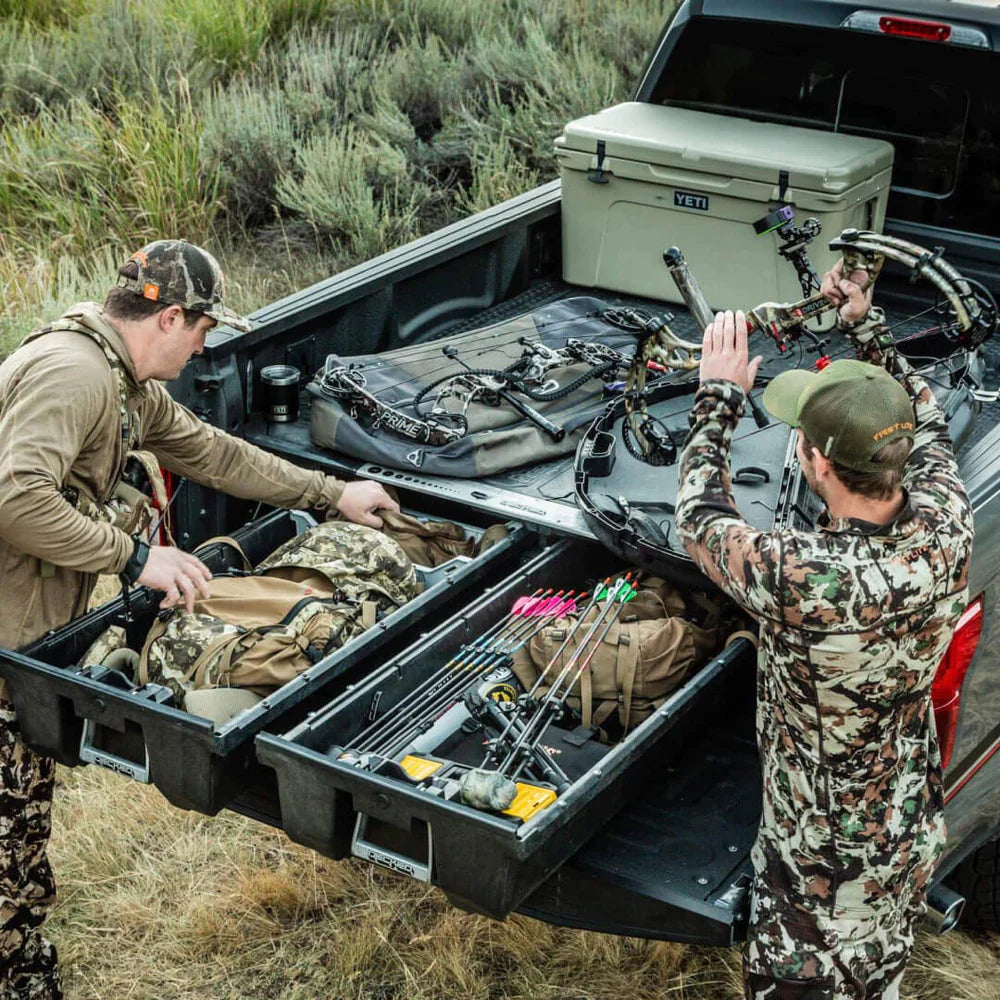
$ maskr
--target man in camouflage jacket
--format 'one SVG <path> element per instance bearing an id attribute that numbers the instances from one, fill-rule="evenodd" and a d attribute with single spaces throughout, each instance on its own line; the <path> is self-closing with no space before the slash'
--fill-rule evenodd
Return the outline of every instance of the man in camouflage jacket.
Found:
<path id="1" fill-rule="evenodd" d="M 880 310 L 838 269 L 826 276 L 823 290 L 840 308 L 840 324 L 863 361 L 837 361 L 818 374 L 795 370 L 778 376 L 763 394 L 766 409 L 798 430 L 797 454 L 807 481 L 828 507 L 815 530 L 756 531 L 737 513 L 730 487 L 729 445 L 761 359 L 749 363 L 743 315 L 720 314 L 704 336 L 701 378 L 681 463 L 676 526 L 691 556 L 713 581 L 761 623 L 757 684 L 757 731 L 763 777 L 763 811 L 752 858 L 755 871 L 744 973 L 746 995 L 753 1000 L 895 1000 L 923 905 L 923 895 L 944 845 L 942 775 L 930 700 L 931 682 L 967 600 L 967 577 L 973 534 L 971 510 L 957 470 L 946 423 L 927 385 L 895 353 Z"/>
<path id="2" fill-rule="evenodd" d="M 175 379 L 217 321 L 248 331 L 248 322 L 222 305 L 224 279 L 215 258 L 183 240 L 161 240 L 144 247 L 126 262 L 104 304 L 86 303 L 73 307 L 61 319 L 30 335 L 0 366 L 0 640 L 0 646 L 18 649 L 85 611 L 98 573 L 116 574 L 165 593 L 163 607 L 182 601 L 191 609 L 196 591 L 208 596 L 209 571 L 197 558 L 174 547 L 148 546 L 134 530 L 140 522 L 120 485 L 128 453 L 145 448 L 169 471 L 239 497 L 285 507 L 340 511 L 347 519 L 378 527 L 377 508 L 399 508 L 375 482 L 342 483 L 319 472 L 304 470 L 206 424 L 172 399 L 158 379 Z M 46 858 L 54 764 L 23 745 L 14 710 L 0 679 L 0 1000 L 48 1000 L 62 996 L 54 951 L 39 930 L 54 897 L 54 881 Z"/>

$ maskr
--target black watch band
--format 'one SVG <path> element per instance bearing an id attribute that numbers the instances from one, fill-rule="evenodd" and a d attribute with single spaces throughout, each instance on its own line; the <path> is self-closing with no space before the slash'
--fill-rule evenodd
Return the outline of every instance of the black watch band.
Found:
<path id="1" fill-rule="evenodd" d="M 150 547 L 148 543 L 138 536 L 134 536 L 134 546 L 132 554 L 122 570 L 121 578 L 130 584 L 136 583 L 149 557 Z"/>

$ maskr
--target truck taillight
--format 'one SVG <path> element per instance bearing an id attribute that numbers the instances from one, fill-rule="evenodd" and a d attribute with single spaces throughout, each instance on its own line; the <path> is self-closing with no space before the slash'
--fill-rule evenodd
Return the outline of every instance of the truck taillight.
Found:
<path id="1" fill-rule="evenodd" d="M 952 26 L 946 23 L 890 16 L 886 15 L 879 18 L 879 30 L 885 34 L 928 41 L 936 41 L 943 42 L 948 41 L 952 33 Z"/>
<path id="2" fill-rule="evenodd" d="M 902 16 L 890 12 L 874 10 L 853 11 L 841 23 L 842 28 L 920 41 L 937 42 L 987 49 L 992 47 L 989 35 L 980 27 L 962 23 L 952 23 Z"/>
<path id="3" fill-rule="evenodd" d="M 969 666 L 974 656 L 982 633 L 983 615 L 983 597 L 977 597 L 967 608 L 959 620 L 948 648 L 938 668 L 932 688 L 932 699 L 943 767 L 947 767 L 953 751 L 960 707 L 962 686 Z"/>

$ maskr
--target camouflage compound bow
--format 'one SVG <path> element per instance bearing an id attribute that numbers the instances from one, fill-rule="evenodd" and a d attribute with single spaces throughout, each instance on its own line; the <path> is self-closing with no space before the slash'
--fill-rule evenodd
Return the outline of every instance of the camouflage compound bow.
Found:
<path id="1" fill-rule="evenodd" d="M 626 369 L 632 358 L 602 343 L 568 339 L 564 347 L 555 349 L 522 337 L 519 341 L 523 348 L 522 356 L 503 369 L 472 368 L 465 363 L 454 346 L 442 348 L 442 354 L 466 370 L 447 374 L 421 389 L 407 404 L 413 413 L 408 413 L 380 399 L 368 389 L 367 380 L 362 368 L 344 364 L 331 355 L 317 381 L 321 394 L 339 401 L 354 421 L 364 418 L 373 432 L 383 429 L 430 446 L 447 445 L 465 436 L 469 429 L 468 410 L 475 401 L 497 406 L 501 401 L 510 405 L 557 442 L 564 439 L 566 430 L 554 424 L 525 400 L 545 403 L 565 398 L 591 379 L 606 378 Z M 549 375 L 556 369 L 585 365 L 588 369 L 565 385 L 561 385 Z M 449 409 L 444 405 L 447 400 L 457 401 L 457 408 Z"/>
<path id="2" fill-rule="evenodd" d="M 869 288 L 876 280 L 886 259 L 896 260 L 910 270 L 911 282 L 923 277 L 937 292 L 936 303 L 928 311 L 938 316 L 936 330 L 961 348 L 973 350 L 991 336 L 997 323 L 997 306 L 986 289 L 962 275 L 943 259 L 943 247 L 930 251 L 915 244 L 878 233 L 848 229 L 830 243 L 831 249 L 841 253 L 845 275 L 863 270 L 868 276 L 862 287 Z M 681 373 L 698 368 L 701 345 L 679 340 L 661 319 L 638 329 L 638 345 L 625 382 L 623 440 L 630 453 L 651 465 L 669 464 L 675 460 L 676 448 L 665 426 L 647 410 L 647 378 L 650 361 Z M 774 340 L 780 351 L 787 351 L 788 343 L 807 332 L 803 324 L 836 307 L 819 292 L 794 303 L 766 302 L 745 311 L 750 334 L 758 331 Z M 692 316 L 701 330 L 711 322 L 714 316 L 680 251 L 673 247 L 664 253 L 664 260 Z"/>

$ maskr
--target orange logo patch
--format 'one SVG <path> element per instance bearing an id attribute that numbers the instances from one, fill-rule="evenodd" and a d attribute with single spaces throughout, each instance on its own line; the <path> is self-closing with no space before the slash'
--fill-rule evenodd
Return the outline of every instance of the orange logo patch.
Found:
<path id="1" fill-rule="evenodd" d="M 900 422 L 876 432 L 873 436 L 873 441 L 879 441 L 897 431 L 902 430 L 913 431 L 915 425 L 911 422 Z"/>
<path id="2" fill-rule="evenodd" d="M 159 295 L 159 286 L 151 283 L 144 284 L 143 293 L 143 297 L 157 302 Z"/>

